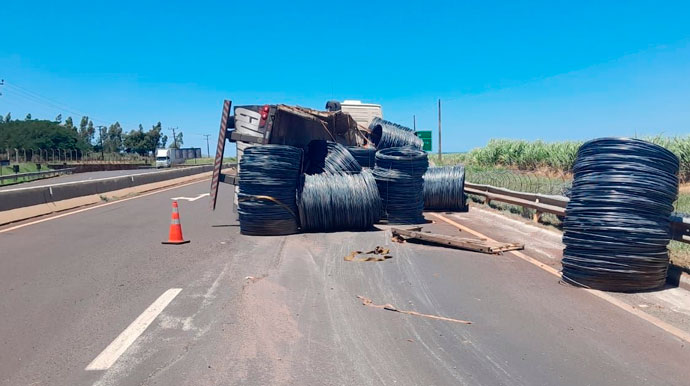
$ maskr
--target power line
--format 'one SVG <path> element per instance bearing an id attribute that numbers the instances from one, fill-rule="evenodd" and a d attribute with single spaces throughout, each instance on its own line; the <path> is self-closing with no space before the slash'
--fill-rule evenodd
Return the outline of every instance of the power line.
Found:
<path id="1" fill-rule="evenodd" d="M 56 110 L 66 113 L 70 113 L 78 117 L 82 115 L 63 108 L 41 100 L 28 94 L 23 93 L 17 89 L 7 88 L 8 92 L 5 94 L 9 97 L 13 96 L 24 100 L 30 103 L 36 104 L 36 105 L 52 112 Z"/>
<path id="2" fill-rule="evenodd" d="M 207 151 L 208 157 L 211 157 L 210 153 L 209 140 L 210 135 L 208 134 L 204 134 L 202 135 L 206 138 L 207 146 Z"/>
<path id="3" fill-rule="evenodd" d="M 85 116 L 97 123 L 108 124 L 108 122 L 120 122 L 128 126 L 136 127 L 138 125 L 132 125 L 132 123 L 120 120 L 109 120 L 101 119 L 92 115 L 87 114 L 77 109 L 75 109 L 53 99 L 44 96 L 25 87 L 19 85 L 13 82 L 9 82 L 3 79 L 4 84 L 17 95 L 32 102 L 57 109 L 81 117 Z"/>
<path id="4" fill-rule="evenodd" d="M 442 161 L 442 135 L 441 131 L 442 131 L 441 110 L 441 100 L 439 97 L 438 102 L 438 142 L 439 148 L 438 153 L 439 163 L 443 162 Z"/>
<path id="5" fill-rule="evenodd" d="M 177 144 L 177 141 L 176 132 L 175 132 L 178 128 L 179 127 L 176 127 L 172 128 L 167 128 L 173 132 L 173 138 L 174 144 L 176 149 L 180 149 L 179 148 Z"/>
<path id="6" fill-rule="evenodd" d="M 21 97 L 31 102 L 56 109 L 79 117 L 89 117 L 89 115 L 75 109 L 73 109 L 51 99 L 41 96 L 41 95 L 19 86 L 14 84 L 7 83 L 8 88 L 17 96 Z M 96 117 L 91 116 L 90 119 L 99 123 L 107 124 L 107 121 L 99 119 Z"/>
<path id="7" fill-rule="evenodd" d="M 76 111 L 72 109 L 50 99 L 42 96 L 29 90 L 14 84 L 8 83 L 7 86 L 12 90 L 19 95 L 36 102 L 51 106 L 79 116 L 86 116 L 82 112 Z"/>

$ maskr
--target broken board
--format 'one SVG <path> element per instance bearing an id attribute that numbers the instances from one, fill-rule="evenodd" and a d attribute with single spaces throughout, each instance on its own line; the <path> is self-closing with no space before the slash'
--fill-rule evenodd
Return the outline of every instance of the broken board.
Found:
<path id="1" fill-rule="evenodd" d="M 426 232 L 421 232 L 419 228 L 407 229 L 393 228 L 391 229 L 393 236 L 398 236 L 404 239 L 413 239 L 448 247 L 451 247 L 479 252 L 493 254 L 514 250 L 520 250 L 524 249 L 524 244 L 516 243 L 503 243 L 481 239 L 464 238 L 455 236 L 445 235 Z"/>

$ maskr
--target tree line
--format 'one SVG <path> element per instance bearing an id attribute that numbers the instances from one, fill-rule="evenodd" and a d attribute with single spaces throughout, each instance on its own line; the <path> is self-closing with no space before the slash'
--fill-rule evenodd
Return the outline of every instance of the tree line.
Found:
<path id="1" fill-rule="evenodd" d="M 32 119 L 31 114 L 27 114 L 24 120 L 14 120 L 9 112 L 4 116 L 0 115 L 0 149 L 12 148 L 37 149 L 77 149 L 83 152 L 88 151 L 116 153 L 124 152 L 145 155 L 154 152 L 156 148 L 164 148 L 168 142 L 168 136 L 162 133 L 161 122 L 158 122 L 148 130 L 144 129 L 143 125 L 139 124 L 138 128 L 125 132 L 118 121 L 108 126 L 95 126 L 88 116 L 82 116 L 78 126 L 74 124 L 72 117 L 68 117 L 63 121 L 61 113 L 53 120 L 42 120 Z M 178 132 L 172 142 L 170 147 L 180 147 L 183 143 L 183 132 Z"/>

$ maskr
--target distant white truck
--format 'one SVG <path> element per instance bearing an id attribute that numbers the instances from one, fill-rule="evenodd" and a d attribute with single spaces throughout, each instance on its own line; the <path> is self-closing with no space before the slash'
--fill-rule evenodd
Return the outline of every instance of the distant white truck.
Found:
<path id="1" fill-rule="evenodd" d="M 176 154 L 175 149 L 156 149 L 156 159 L 155 164 L 156 168 L 168 168 L 176 164 L 183 162 L 183 160 L 176 158 Z"/>

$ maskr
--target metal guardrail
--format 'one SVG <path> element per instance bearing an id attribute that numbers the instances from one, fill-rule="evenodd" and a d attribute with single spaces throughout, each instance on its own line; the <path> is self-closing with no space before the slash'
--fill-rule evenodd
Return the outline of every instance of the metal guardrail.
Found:
<path id="1" fill-rule="evenodd" d="M 479 195 L 485 197 L 487 204 L 493 201 L 497 201 L 533 209 L 536 211 L 533 221 L 538 221 L 542 213 L 550 213 L 559 216 L 565 216 L 565 208 L 569 200 L 567 197 L 562 196 L 548 195 L 522 192 L 486 185 L 465 182 L 465 193 Z"/>
<path id="2" fill-rule="evenodd" d="M 559 216 L 566 216 L 565 209 L 569 200 L 567 197 L 561 196 L 536 194 L 532 193 L 520 192 L 488 185 L 469 183 L 465 181 L 465 192 L 468 194 L 483 196 L 487 205 L 492 201 L 496 201 L 528 208 L 535 210 L 533 221 L 538 222 L 543 213 L 550 213 Z M 690 243 L 690 218 L 678 216 L 671 216 L 671 224 L 672 238 L 677 241 L 686 243 Z"/>
<path id="3" fill-rule="evenodd" d="M 671 228 L 674 240 L 690 244 L 690 218 L 677 216 L 671 216 Z"/>
<path id="4" fill-rule="evenodd" d="M 50 170 L 35 172 L 21 173 L 4 175 L 0 176 L 0 183 L 3 183 L 8 180 L 12 180 L 16 182 L 20 179 L 28 178 L 29 180 L 57 176 L 65 174 L 71 174 L 74 168 L 67 168 L 65 169 L 60 169 Z"/>

